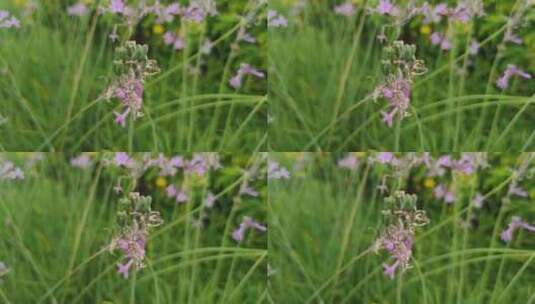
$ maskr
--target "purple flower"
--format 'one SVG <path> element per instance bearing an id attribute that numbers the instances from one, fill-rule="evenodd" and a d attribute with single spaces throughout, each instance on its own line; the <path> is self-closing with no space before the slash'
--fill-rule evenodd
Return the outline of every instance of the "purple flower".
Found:
<path id="1" fill-rule="evenodd" d="M 208 192 L 207 196 L 205 197 L 204 204 L 207 208 L 211 208 L 213 207 L 215 203 L 217 198 L 212 192 Z"/>
<path id="2" fill-rule="evenodd" d="M 8 161 L 4 161 L 3 164 L 0 160 L 0 180 L 11 180 L 24 179 L 24 174 L 22 170 L 14 165 L 12 162 Z"/>
<path id="3" fill-rule="evenodd" d="M 130 112 L 130 108 L 127 108 L 123 113 L 115 112 L 114 113 L 115 117 L 116 115 L 115 121 L 118 125 L 124 128 L 125 126 L 126 128 L 126 121 L 127 117 Z"/>
<path id="4" fill-rule="evenodd" d="M 169 198 L 174 197 L 177 195 L 177 190 L 175 186 L 174 185 L 171 185 L 167 186 L 165 190 L 166 194 Z"/>
<path id="5" fill-rule="evenodd" d="M 483 203 L 484 201 L 484 197 L 481 193 L 477 192 L 474 198 L 472 199 L 472 203 L 475 208 L 482 208 Z"/>
<path id="6" fill-rule="evenodd" d="M 441 49 L 446 50 L 452 49 L 451 48 L 451 44 L 450 40 L 446 38 L 443 34 L 437 32 L 433 32 L 431 36 L 430 37 L 431 43 L 434 45 L 440 45 Z"/>
<path id="7" fill-rule="evenodd" d="M 131 259 L 130 258 L 126 264 L 117 263 L 117 269 L 118 273 L 122 275 L 124 279 L 128 279 L 129 273 L 129 271 L 133 263 L 133 260 Z"/>
<path id="8" fill-rule="evenodd" d="M 270 160 L 268 162 L 268 169 L 267 176 L 268 174 L 268 179 L 288 179 L 290 178 L 290 174 L 287 169 L 283 167 L 278 163 L 274 161 Z"/>
<path id="9" fill-rule="evenodd" d="M 278 13 L 277 11 L 269 9 L 268 12 L 267 16 L 268 22 L 268 27 L 286 27 L 288 26 L 288 22 L 286 18 Z"/>
<path id="10" fill-rule="evenodd" d="M 519 217 L 515 216 L 513 216 L 509 225 L 507 229 L 503 231 L 502 232 L 500 236 L 503 241 L 507 243 L 511 241 L 513 236 L 514 231 L 520 228 L 521 228 L 530 232 L 535 232 L 535 226 L 530 225 L 524 221 Z"/>
<path id="11" fill-rule="evenodd" d="M 243 183 L 241 187 L 240 188 L 240 194 L 245 194 L 254 197 L 258 197 L 259 195 L 259 193 L 254 189 L 248 185 L 246 184 L 248 183 Z"/>
<path id="12" fill-rule="evenodd" d="M 445 203 L 450 204 L 454 203 L 456 199 L 455 193 L 454 193 L 448 189 L 442 184 L 441 184 L 434 188 L 433 193 L 436 199 L 443 199 Z"/>
<path id="13" fill-rule="evenodd" d="M 335 7 L 334 8 L 334 12 L 337 14 L 347 16 L 351 16 L 355 14 L 355 7 L 351 1 L 347 1 Z"/>
<path id="14" fill-rule="evenodd" d="M 169 45 L 173 45 L 173 48 L 176 50 L 180 50 L 184 48 L 185 44 L 185 42 L 183 38 L 179 36 L 175 36 L 174 34 L 170 32 L 166 32 L 163 36 L 164 44 Z"/>
<path id="15" fill-rule="evenodd" d="M 531 79 L 531 75 L 528 73 L 520 69 L 515 65 L 511 64 L 508 64 L 506 70 L 505 70 L 503 75 L 496 81 L 496 85 L 501 89 L 504 90 L 508 87 L 510 78 L 515 75 L 526 79 Z"/>
<path id="16" fill-rule="evenodd" d="M 397 260 L 391 265 L 389 265 L 385 263 L 383 265 L 384 270 L 384 274 L 391 279 L 394 279 L 396 269 L 397 269 L 399 265 L 399 261 Z"/>
<path id="17" fill-rule="evenodd" d="M 72 159 L 71 158 L 70 163 L 73 167 L 77 167 L 82 169 L 86 169 L 90 167 L 91 165 L 91 158 L 86 154 L 82 154 Z"/>
<path id="18" fill-rule="evenodd" d="M 87 6 L 83 3 L 77 3 L 73 5 L 68 7 L 67 10 L 68 15 L 75 16 L 83 16 L 87 15 L 88 11 L 88 10 Z"/>
<path id="19" fill-rule="evenodd" d="M 509 187 L 508 194 L 523 197 L 527 197 L 528 195 L 527 191 L 526 191 L 515 184 L 513 182 Z"/>
<path id="20" fill-rule="evenodd" d="M 390 0 L 379 0 L 379 1 L 378 5 L 376 9 L 379 14 L 384 15 L 395 15 L 395 13 L 396 7 L 392 4 Z"/>
<path id="21" fill-rule="evenodd" d="M 378 152 L 376 159 L 379 163 L 384 164 L 386 164 L 393 163 L 395 160 L 394 154 L 390 152 L 380 152 L 379 154 Z"/>
<path id="22" fill-rule="evenodd" d="M 180 190 L 176 195 L 175 199 L 177 203 L 184 203 L 188 201 L 188 197 L 186 193 L 182 190 Z"/>
<path id="23" fill-rule="evenodd" d="M 249 33 L 245 32 L 244 32 L 241 37 L 240 40 L 243 41 L 253 44 L 257 42 L 256 38 Z"/>
<path id="24" fill-rule="evenodd" d="M 11 16 L 9 12 L 4 10 L 0 10 L 0 28 L 18 28 L 20 27 L 20 23 L 18 19 L 16 17 L 12 16 Z"/>
<path id="25" fill-rule="evenodd" d="M 110 0 L 109 7 L 110 8 L 108 8 L 110 12 L 116 14 L 120 14 L 125 12 L 125 5 L 123 1 L 124 0 Z"/>
<path id="26" fill-rule="evenodd" d="M 229 81 L 229 83 L 233 88 L 238 89 L 242 86 L 242 82 L 243 76 L 248 75 L 252 75 L 258 78 L 264 78 L 265 74 L 257 69 L 256 69 L 252 67 L 248 64 L 246 63 L 242 63 L 239 68 L 236 75 L 232 77 Z"/>
<path id="27" fill-rule="evenodd" d="M 472 40 L 470 44 L 468 52 L 472 55 L 477 55 L 479 51 L 480 45 L 478 41 L 476 40 Z"/>
<path id="28" fill-rule="evenodd" d="M 122 166 L 127 167 L 131 167 L 134 165 L 134 161 L 127 153 L 123 152 L 117 152 L 115 155 L 114 161 L 116 165 L 117 166 L 121 167 Z"/>
<path id="29" fill-rule="evenodd" d="M 245 233 L 248 229 L 252 228 L 258 231 L 265 232 L 267 229 L 267 227 L 262 225 L 251 218 L 252 217 L 245 216 L 243 219 L 242 223 L 240 223 L 239 228 L 235 229 L 232 234 L 232 238 L 237 242 L 242 242 L 244 238 L 245 234 Z"/>
<path id="30" fill-rule="evenodd" d="M 339 160 L 338 161 L 338 166 L 341 168 L 349 169 L 350 170 L 354 170 L 358 168 L 359 162 L 358 158 L 353 155 L 349 154 L 347 156 Z"/>
<path id="31" fill-rule="evenodd" d="M 393 126 L 393 122 L 396 112 L 397 114 L 397 109 L 393 109 L 392 111 L 388 112 L 381 111 L 382 119 L 382 121 L 386 123 L 389 128 L 390 128 Z"/>

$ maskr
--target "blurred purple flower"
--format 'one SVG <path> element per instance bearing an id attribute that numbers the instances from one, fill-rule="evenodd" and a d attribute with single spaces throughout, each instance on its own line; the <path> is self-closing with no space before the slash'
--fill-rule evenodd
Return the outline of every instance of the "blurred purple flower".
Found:
<path id="1" fill-rule="evenodd" d="M 250 65 L 246 63 L 242 63 L 239 68 L 236 75 L 232 77 L 229 81 L 229 83 L 233 88 L 238 89 L 242 86 L 242 82 L 243 76 L 248 75 L 252 75 L 258 78 L 265 78 L 265 74 L 257 69 L 254 68 Z"/>
<path id="2" fill-rule="evenodd" d="M 389 0 L 379 0 L 379 1 L 378 5 L 376 9 L 379 14 L 384 15 L 394 15 L 395 13 L 396 8 L 393 3 Z"/>
<path id="3" fill-rule="evenodd" d="M 4 10 L 0 10 L 0 28 L 18 28 L 20 27 L 20 23 L 19 21 L 16 17 L 12 16 L 11 16 L 9 12 Z"/>
<path id="4" fill-rule="evenodd" d="M 108 8 L 111 13 L 117 14 L 121 14 L 125 12 L 125 5 L 123 1 L 124 0 L 110 0 L 109 7 L 110 8 Z"/>
<path id="5" fill-rule="evenodd" d="M 121 167 L 121 166 L 126 167 L 132 167 L 134 164 L 134 160 L 125 152 L 117 152 L 116 154 L 115 152 L 115 157 L 114 159 L 115 165 Z"/>
<path id="6" fill-rule="evenodd" d="M 80 2 L 68 7 L 67 10 L 68 15 L 75 16 L 84 16 L 88 14 L 88 10 L 87 6 L 83 3 Z"/>
<path id="7" fill-rule="evenodd" d="M 242 242 L 245 236 L 246 231 L 251 228 L 252 228 L 258 231 L 265 232 L 267 229 L 267 227 L 262 225 L 259 223 L 253 220 L 251 217 L 245 216 L 243 219 L 242 223 L 240 223 L 239 228 L 235 229 L 232 234 L 232 238 L 237 242 Z"/>
<path id="8" fill-rule="evenodd" d="M 355 7 L 351 1 L 347 1 L 343 3 L 334 7 L 334 12 L 337 14 L 345 16 L 351 16 L 355 14 Z"/>
<path id="9" fill-rule="evenodd" d="M 484 196 L 480 193 L 478 191 L 472 200 L 472 203 L 474 207 L 479 209 L 482 208 L 484 200 Z"/>
<path id="10" fill-rule="evenodd" d="M 11 180 L 24 179 L 24 174 L 22 170 L 14 165 L 13 163 L 9 161 L 4 161 L 3 163 L 0 159 L 0 180 Z"/>
<path id="11" fill-rule="evenodd" d="M 476 40 L 472 40 L 470 44 L 468 52 L 472 55 L 477 55 L 479 51 L 480 45 L 478 41 Z"/>
<path id="12" fill-rule="evenodd" d="M 130 258 L 126 264 L 117 263 L 117 272 L 122 275 L 124 279 L 128 279 L 129 273 L 129 271 L 133 263 L 133 260 L 131 259 Z"/>
<path id="13" fill-rule="evenodd" d="M 288 179 L 290 178 L 290 174 L 287 169 L 283 167 L 278 163 L 272 160 L 268 160 L 268 169 L 267 176 L 268 174 L 268 179 Z"/>
<path id="14" fill-rule="evenodd" d="M 343 158 L 338 160 L 338 167 L 347 169 L 352 170 L 354 170 L 358 168 L 359 162 L 358 158 L 355 156 L 351 154 L 348 154 L 347 156 Z"/>
<path id="15" fill-rule="evenodd" d="M 504 90 L 508 88 L 510 78 L 515 75 L 526 79 L 531 79 L 531 75 L 528 73 L 520 69 L 515 65 L 511 64 L 508 64 L 506 70 L 505 70 L 503 75 L 496 81 L 496 85 L 501 89 Z"/>
<path id="16" fill-rule="evenodd" d="M 172 198 L 170 197 L 175 197 L 177 193 L 177 190 L 175 186 L 174 185 L 170 185 L 168 186 L 167 186 L 165 190 L 167 197 Z"/>
<path id="17" fill-rule="evenodd" d="M 215 203 L 217 198 L 212 192 L 208 192 L 207 196 L 205 198 L 204 203 L 205 207 L 210 208 L 212 208 L 213 207 Z"/>
<path id="18" fill-rule="evenodd" d="M 268 22 L 268 27 L 286 27 L 288 26 L 288 22 L 286 18 L 278 13 L 277 11 L 269 9 L 268 12 L 267 16 Z"/>
<path id="19" fill-rule="evenodd" d="M 74 167 L 77 167 L 82 169 L 86 169 L 90 167 L 92 163 L 91 162 L 91 158 L 86 154 L 82 154 L 78 156 L 73 158 L 70 160 L 70 164 Z"/>
<path id="20" fill-rule="evenodd" d="M 511 241 L 512 240 L 514 231 L 520 228 L 521 228 L 530 232 L 535 232 L 535 226 L 530 225 L 517 216 L 513 216 L 509 225 L 507 229 L 503 231 L 502 232 L 500 236 L 502 240 L 503 241 L 507 243 Z"/>

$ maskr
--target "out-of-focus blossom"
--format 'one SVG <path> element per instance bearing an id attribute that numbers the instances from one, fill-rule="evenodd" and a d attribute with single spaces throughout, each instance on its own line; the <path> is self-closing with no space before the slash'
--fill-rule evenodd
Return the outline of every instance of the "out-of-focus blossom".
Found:
<path id="1" fill-rule="evenodd" d="M 240 194 L 245 194 L 254 197 L 258 197 L 259 195 L 258 191 L 255 190 L 255 189 L 248 185 L 248 183 L 243 183 L 240 188 Z"/>
<path id="2" fill-rule="evenodd" d="M 124 0 L 110 0 L 109 6 L 108 9 L 111 13 L 117 14 L 121 14 L 125 12 L 125 9 L 126 7 L 123 1 Z"/>
<path id="3" fill-rule="evenodd" d="M 452 46 L 450 40 L 447 38 L 442 34 L 434 31 L 430 37 L 431 43 L 434 45 L 440 45 L 441 49 L 444 50 L 450 50 Z"/>
<path id="4" fill-rule="evenodd" d="M 283 16 L 276 11 L 269 9 L 268 12 L 267 16 L 268 22 L 268 27 L 287 27 L 288 25 L 288 20 Z"/>
<path id="5" fill-rule="evenodd" d="M 86 5 L 84 3 L 80 2 L 68 7 L 67 10 L 68 15 L 74 16 L 78 16 L 78 17 L 87 15 L 88 13 L 88 9 Z"/>
<path id="6" fill-rule="evenodd" d="M 254 68 L 250 65 L 246 63 L 242 63 L 235 76 L 232 77 L 229 81 L 229 83 L 233 88 L 238 89 L 242 86 L 242 82 L 243 76 L 248 75 L 252 75 L 258 78 L 264 78 L 265 74 L 257 69 Z"/>
<path id="7" fill-rule="evenodd" d="M 11 180 L 24 179 L 24 172 L 19 168 L 15 166 L 12 162 L 8 161 L 4 161 L 0 160 L 0 180 Z"/>
<path id="8" fill-rule="evenodd" d="M 163 36 L 164 44 L 168 45 L 172 45 L 175 50 L 181 50 L 184 48 L 185 44 L 185 42 L 183 38 L 170 32 L 166 32 Z"/>
<path id="9" fill-rule="evenodd" d="M 267 227 L 262 225 L 251 218 L 252 217 L 245 216 L 242 222 L 237 229 L 233 231 L 232 236 L 233 239 L 238 243 L 243 241 L 245 237 L 245 234 L 247 230 L 252 228 L 258 231 L 265 232 L 267 229 Z"/>
<path id="10" fill-rule="evenodd" d="M 334 12 L 337 14 L 345 16 L 353 16 L 355 13 L 355 7 L 351 1 L 347 1 L 343 3 L 334 7 Z"/>
<path id="11" fill-rule="evenodd" d="M 280 165 L 280 164 L 272 160 L 268 160 L 268 170 L 267 175 L 268 173 L 268 179 L 288 179 L 290 178 L 290 174 L 288 170 Z"/>
<path id="12" fill-rule="evenodd" d="M 217 197 L 211 192 L 210 193 L 209 191 L 204 200 L 204 206 L 207 208 L 212 208 L 216 202 Z"/>
<path id="13" fill-rule="evenodd" d="M 436 199 L 443 199 L 445 203 L 450 204 L 454 203 L 456 199 L 455 193 L 454 193 L 447 188 L 447 187 L 442 184 L 439 184 L 433 191 L 433 193 Z"/>
<path id="14" fill-rule="evenodd" d="M 90 156 L 86 154 L 82 154 L 78 156 L 73 158 L 70 160 L 70 164 L 74 167 L 85 169 L 89 168 L 92 164 L 92 162 Z"/>
<path id="15" fill-rule="evenodd" d="M 134 166 L 135 162 L 133 158 L 132 158 L 125 152 L 116 152 L 115 155 L 114 162 L 116 166 L 123 167 L 130 167 Z"/>
<path id="16" fill-rule="evenodd" d="M 513 195 L 515 195 L 521 197 L 526 197 L 528 196 L 528 192 L 523 189 L 514 183 L 511 183 L 508 190 L 508 194 Z"/>
<path id="17" fill-rule="evenodd" d="M 20 23 L 18 19 L 10 14 L 9 12 L 4 10 L 0 10 L 0 28 L 18 28 L 20 27 Z"/>
<path id="18" fill-rule="evenodd" d="M 393 153 L 389 152 L 381 152 L 379 153 L 378 153 L 375 159 L 378 162 L 382 164 L 390 164 L 394 162 L 395 162 L 396 159 Z"/>
<path id="19" fill-rule="evenodd" d="M 480 45 L 478 41 L 476 40 L 472 40 L 471 42 L 468 50 L 469 54 L 473 55 L 477 55 L 479 51 L 480 47 Z"/>
<path id="20" fill-rule="evenodd" d="M 531 79 L 531 75 L 528 73 L 520 69 L 515 65 L 511 64 L 508 64 L 506 69 L 503 74 L 496 82 L 497 87 L 503 90 L 507 89 L 509 85 L 509 81 L 511 77 L 516 76 L 518 76 L 527 79 Z"/>
<path id="21" fill-rule="evenodd" d="M 430 6 L 428 2 L 424 2 L 420 8 L 419 9 L 419 13 L 423 15 L 424 17 L 424 21 L 422 21 L 426 24 L 433 23 L 437 23 L 441 21 L 442 17 L 447 15 L 449 11 L 448 7 L 446 3 L 440 3 L 433 7 Z"/>
<path id="22" fill-rule="evenodd" d="M 358 158 L 355 155 L 349 154 L 347 156 L 339 160 L 338 161 L 338 166 L 341 168 L 343 168 L 351 170 L 355 170 L 358 168 L 359 162 Z"/>
<path id="23" fill-rule="evenodd" d="M 395 5 L 389 0 L 379 0 L 379 2 L 376 8 L 376 10 L 379 14 L 384 15 L 395 15 L 397 9 Z"/>
<path id="24" fill-rule="evenodd" d="M 511 221 L 506 230 L 502 231 L 501 235 L 500 236 L 502 240 L 503 241 L 507 243 L 511 241 L 512 240 L 514 231 L 520 228 L 530 232 L 535 232 L 535 226 L 533 226 L 527 223 L 519 217 L 515 216 L 511 218 Z"/>
<path id="25" fill-rule="evenodd" d="M 472 200 L 472 204 L 474 207 L 479 209 L 482 208 L 484 200 L 484 196 L 480 193 L 478 191 Z"/>

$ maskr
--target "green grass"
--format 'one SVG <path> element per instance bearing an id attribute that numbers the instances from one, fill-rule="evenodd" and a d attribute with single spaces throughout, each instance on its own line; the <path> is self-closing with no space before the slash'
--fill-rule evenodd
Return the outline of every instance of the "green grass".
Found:
<path id="1" fill-rule="evenodd" d="M 265 51 L 266 35 L 261 17 L 265 15 L 265 7 L 248 0 L 218 2 L 219 15 L 198 24 L 176 21 L 163 25 L 165 30 L 183 32 L 188 45 L 183 51 L 173 51 L 171 47 L 164 45 L 162 35 L 153 32 L 155 17 L 146 17 L 134 27 L 119 26 L 120 41 L 132 39 L 149 46 L 149 57 L 157 60 L 162 72 L 148 79 L 145 85 L 143 116 L 130 127 L 122 128 L 114 123 L 113 111 L 118 109 L 118 101 L 109 103 L 99 98 L 110 82 L 113 54 L 116 45 L 107 38 L 113 26 L 121 22 L 121 17 L 107 15 L 98 16 L 93 14 L 82 18 L 67 16 L 66 9 L 71 1 L 50 1 L 43 3 L 28 17 L 21 17 L 23 8 L 10 1 L 0 4 L 0 9 L 7 9 L 21 20 L 21 29 L 1 29 L 0 34 L 0 97 L 1 101 L 0 150 L 11 151 L 99 151 L 104 149 L 122 151 L 252 151 L 265 145 L 267 100 L 266 91 L 268 81 L 245 78 L 242 89 L 235 90 L 227 84 L 243 61 L 265 70 Z M 241 16 L 248 14 L 256 16 L 247 30 L 259 40 L 255 45 L 237 41 L 239 29 L 245 24 Z M 200 54 L 200 47 L 206 38 L 214 42 L 211 55 Z M 92 1 L 95 6 L 106 1 Z M 194 68 L 201 73 L 189 73 Z M 133 5 L 139 1 L 128 1 Z"/>
<path id="2" fill-rule="evenodd" d="M 270 295 L 275 303 L 532 303 L 535 299 L 534 276 L 530 270 L 533 266 L 535 235 L 525 232 L 515 232 L 513 240 L 508 246 L 500 240 L 500 232 L 506 228 L 511 216 L 517 215 L 533 223 L 531 198 L 511 197 L 511 203 L 502 202 L 513 179 L 508 167 L 517 167 L 527 159 L 527 155 L 504 154 L 490 154 L 490 167 L 471 176 L 459 175 L 434 179 L 435 183 L 443 182 L 455 189 L 458 199 L 453 205 L 447 206 L 433 197 L 432 188 L 424 187 L 425 171 L 417 167 L 399 178 L 393 177 L 392 171 L 378 164 L 367 164 L 362 157 L 359 170 L 353 171 L 338 168 L 335 161 L 344 155 L 326 153 L 271 153 L 270 157 L 290 168 L 295 167 L 290 180 L 270 181 L 269 228 L 269 263 L 274 272 L 270 277 Z M 417 230 L 411 268 L 391 281 L 383 274 L 382 263 L 390 261 L 384 252 L 374 253 L 370 248 L 384 224 L 381 210 L 385 209 L 384 198 L 376 188 L 386 174 L 390 191 L 403 190 L 418 195 L 418 208 L 426 211 L 431 223 Z M 486 195 L 483 209 L 472 208 L 470 202 L 476 190 Z M 521 184 L 532 193 L 535 188 L 531 176 Z M 471 222 L 471 229 L 462 228 L 466 221 Z M 534 163 L 531 159 L 529 167 L 533 168 Z"/>
<path id="3" fill-rule="evenodd" d="M 113 168 L 97 165 L 93 169 L 84 171 L 70 167 L 66 154 L 47 154 L 34 167 L 26 165 L 29 154 L 6 153 L 1 156 L 16 161 L 26 174 L 25 180 L 0 181 L 0 216 L 3 227 L 0 240 L 0 259 L 11 269 L 0 284 L 1 303 L 262 303 L 266 300 L 267 288 L 265 283 L 267 256 L 267 234 L 248 231 L 245 241 L 238 245 L 230 236 L 245 214 L 265 223 L 265 207 L 262 202 L 266 194 L 265 178 L 250 184 L 262 193 L 258 199 L 237 194 L 244 177 L 239 169 L 264 163 L 259 155 L 246 155 L 222 156 L 223 168 L 200 178 L 191 178 L 188 183 L 191 200 L 186 204 L 179 205 L 165 196 L 163 188 L 155 186 L 155 173 L 150 170 L 135 182 Z M 147 244 L 146 267 L 124 279 L 116 271 L 116 264 L 120 258 L 120 253 L 111 254 L 107 248 L 116 230 L 116 207 L 120 196 L 111 190 L 120 178 L 123 185 L 135 185 L 131 189 L 153 197 L 153 209 L 159 211 L 165 221 L 163 225 L 152 230 Z M 207 191 L 212 191 L 218 198 L 214 209 L 203 208 L 200 202 Z M 166 177 L 168 183 L 181 182 L 181 173 L 175 177 Z M 204 228 L 196 228 L 195 224 L 201 217 Z"/>
<path id="4" fill-rule="evenodd" d="M 420 33 L 422 18 L 415 18 L 402 27 L 386 28 L 388 42 L 398 39 L 417 46 L 417 58 L 425 61 L 429 72 L 414 80 L 409 116 L 389 129 L 381 119 L 380 111 L 386 109 L 386 101 L 373 102 L 370 96 L 381 80 L 381 61 L 383 45 L 376 38 L 383 26 L 390 24 L 390 18 L 362 12 L 376 5 L 376 1 L 354 1 L 359 12 L 350 18 L 333 14 L 332 7 L 340 1 L 310 1 L 299 15 L 291 15 L 293 1 L 272 1 L 270 6 L 289 18 L 289 28 L 270 28 L 269 33 L 270 87 L 270 149 L 274 151 L 365 151 L 369 149 L 388 151 L 526 151 L 533 150 L 535 133 L 530 123 L 533 119 L 533 80 L 513 79 L 510 88 L 501 92 L 494 84 L 508 63 L 513 63 L 533 74 L 534 64 L 533 57 L 529 55 L 535 44 L 535 35 L 524 29 L 517 30 L 526 43 L 519 46 L 502 42 L 507 16 L 516 11 L 515 1 L 484 1 L 487 15 L 472 21 L 466 26 L 454 22 L 431 25 L 430 30 L 451 33 L 453 48 L 446 53 L 431 45 L 428 35 Z M 473 37 L 482 44 L 477 57 L 467 54 L 467 47 Z M 528 12 L 524 20 L 533 20 L 533 13 Z"/>

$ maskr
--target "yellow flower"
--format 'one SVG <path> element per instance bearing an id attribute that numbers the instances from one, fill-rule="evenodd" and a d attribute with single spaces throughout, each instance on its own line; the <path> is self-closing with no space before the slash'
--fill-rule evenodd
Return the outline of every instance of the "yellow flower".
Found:
<path id="1" fill-rule="evenodd" d="M 25 0 L 14 0 L 15 5 L 22 7 L 26 5 L 27 1 Z"/>
<path id="2" fill-rule="evenodd" d="M 162 25 L 158 24 L 155 24 L 153 27 L 153 33 L 159 35 L 163 34 L 165 30 L 165 29 Z"/>
<path id="3" fill-rule="evenodd" d="M 433 188 L 437 185 L 436 184 L 435 180 L 431 178 L 428 178 L 424 180 L 424 186 L 427 188 Z"/>
<path id="4" fill-rule="evenodd" d="M 422 25 L 420 29 L 420 33 L 425 35 L 429 35 L 432 31 L 431 27 L 428 25 Z"/>
<path id="5" fill-rule="evenodd" d="M 160 176 L 156 179 L 155 184 L 155 185 L 159 188 L 163 189 L 164 188 L 167 186 L 167 182 L 166 178 Z"/>

